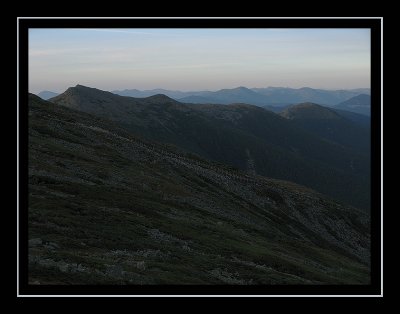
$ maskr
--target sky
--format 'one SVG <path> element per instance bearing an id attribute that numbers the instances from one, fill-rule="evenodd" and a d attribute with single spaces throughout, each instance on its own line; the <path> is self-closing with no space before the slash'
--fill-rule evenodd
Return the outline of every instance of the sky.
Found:
<path id="1" fill-rule="evenodd" d="M 35 93 L 45 90 L 63 92 L 69 87 L 79 84 L 104 90 L 140 89 L 141 90 L 158 88 L 187 91 L 196 90 L 214 90 L 244 86 L 249 88 L 275 86 L 298 88 L 305 87 L 334 89 L 370 88 L 370 29 L 365 29 L 29 29 L 29 91 Z"/>

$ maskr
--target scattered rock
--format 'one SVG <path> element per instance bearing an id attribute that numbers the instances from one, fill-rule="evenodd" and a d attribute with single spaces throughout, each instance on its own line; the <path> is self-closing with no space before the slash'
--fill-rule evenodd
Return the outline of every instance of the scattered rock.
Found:
<path id="1" fill-rule="evenodd" d="M 136 267 L 141 270 L 146 270 L 146 265 L 145 261 L 140 261 L 136 263 Z"/>
<path id="2" fill-rule="evenodd" d="M 64 262 L 65 261 L 61 261 L 57 263 L 57 265 L 58 269 L 62 272 L 67 272 L 69 271 L 69 267 L 68 263 Z"/>
<path id="3" fill-rule="evenodd" d="M 186 244 L 185 243 L 182 247 L 182 249 L 189 252 L 190 250 L 191 252 L 191 248 Z"/>
<path id="4" fill-rule="evenodd" d="M 42 239 L 38 238 L 33 238 L 35 239 L 30 239 L 29 242 L 29 247 L 34 247 L 42 245 L 43 242 Z"/>
<path id="5" fill-rule="evenodd" d="M 59 245 L 53 242 L 48 242 L 44 244 L 44 247 L 51 250 L 58 249 L 59 247 Z"/>
<path id="6" fill-rule="evenodd" d="M 125 272 L 122 267 L 123 266 L 117 265 L 112 265 L 107 268 L 106 273 L 107 275 L 115 278 L 119 278 L 123 276 Z"/>

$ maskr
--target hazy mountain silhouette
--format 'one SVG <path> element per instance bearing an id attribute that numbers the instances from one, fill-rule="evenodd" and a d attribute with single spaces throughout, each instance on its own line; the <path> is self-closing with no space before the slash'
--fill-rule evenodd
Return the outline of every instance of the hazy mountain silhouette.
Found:
<path id="1" fill-rule="evenodd" d="M 208 103 L 224 104 L 239 103 L 245 103 L 259 105 L 265 104 L 268 99 L 262 95 L 251 90 L 245 87 L 237 87 L 239 88 L 228 89 L 224 89 L 214 92 L 203 93 L 199 96 L 202 97 L 195 102 L 204 98 L 208 99 Z M 191 102 L 191 98 L 186 97 L 178 100 L 184 102 Z"/>
<path id="2" fill-rule="evenodd" d="M 256 88 L 237 87 L 232 89 L 223 89 L 216 91 L 193 91 L 185 92 L 160 89 L 141 91 L 134 89 L 129 90 L 113 91 L 113 93 L 124 96 L 137 97 L 146 97 L 161 93 L 185 103 L 199 103 L 228 104 L 241 102 L 261 106 L 281 106 L 304 102 L 311 102 L 328 105 L 335 105 L 349 99 L 362 93 L 369 93 L 369 89 L 337 90 L 328 90 L 314 89 L 306 87 L 298 89 L 278 87 Z"/>
<path id="3" fill-rule="evenodd" d="M 360 95 L 353 97 L 352 98 L 340 103 L 335 106 L 335 108 L 349 111 L 370 116 L 371 101 L 371 97 L 368 95 L 364 94 L 360 94 Z"/>
<path id="4" fill-rule="evenodd" d="M 360 94 L 360 92 L 368 93 L 369 89 L 341 90 L 329 90 L 315 89 L 307 87 L 296 89 L 291 88 L 273 87 L 269 87 L 267 88 L 254 88 L 253 90 L 257 92 L 270 98 L 272 102 L 279 103 L 291 103 L 291 104 L 307 102 L 317 103 L 323 105 L 335 105 L 343 101 Z"/>
<path id="5" fill-rule="evenodd" d="M 161 89 L 143 90 L 143 91 L 135 89 L 126 89 L 124 90 L 116 90 L 112 91 L 112 93 L 123 96 L 127 96 L 131 97 L 142 98 L 152 96 L 158 94 L 163 94 L 175 99 L 178 99 L 192 94 L 188 94 L 188 92 L 176 91 Z"/>
<path id="6" fill-rule="evenodd" d="M 40 96 L 39 97 L 45 100 L 47 100 L 60 94 L 58 93 L 57 93 L 50 91 L 42 91 L 36 95 Z"/>

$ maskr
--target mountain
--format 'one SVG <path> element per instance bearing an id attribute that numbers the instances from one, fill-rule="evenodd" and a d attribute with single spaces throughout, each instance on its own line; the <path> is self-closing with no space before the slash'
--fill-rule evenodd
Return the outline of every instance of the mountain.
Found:
<path id="1" fill-rule="evenodd" d="M 232 89 L 222 89 L 218 91 L 214 92 L 204 92 L 200 95 L 182 98 L 178 101 L 184 102 L 207 103 L 223 104 L 240 103 L 245 103 L 257 105 L 263 105 L 272 100 L 264 96 L 245 87 L 240 87 Z M 206 102 L 202 101 L 206 98 Z"/>
<path id="2" fill-rule="evenodd" d="M 323 106 L 324 108 L 328 108 L 333 111 L 340 115 L 342 117 L 350 121 L 356 125 L 363 128 L 369 129 L 370 127 L 371 121 L 370 117 L 362 114 L 355 113 L 350 111 L 337 109 L 333 107 L 329 107 Z M 276 106 L 267 105 L 263 106 L 260 106 L 265 109 L 279 114 L 281 113 L 290 107 L 294 106 L 296 105 L 282 105 Z"/>
<path id="3" fill-rule="evenodd" d="M 350 111 L 337 109 L 333 107 L 325 107 L 324 105 L 324 107 L 334 111 L 344 118 L 351 121 L 353 123 L 360 127 L 368 129 L 370 128 L 371 121 L 370 117 L 362 114 L 358 114 Z M 265 109 L 279 114 L 288 108 L 295 105 L 285 105 L 282 104 L 274 106 L 269 105 L 261 106 L 261 107 Z"/>
<path id="4" fill-rule="evenodd" d="M 357 94 L 365 94 L 370 95 L 371 93 L 371 92 L 370 88 L 360 88 L 356 89 L 352 89 L 348 90 L 351 91 Z"/>
<path id="5" fill-rule="evenodd" d="M 363 114 L 360 114 L 353 112 L 345 110 L 335 109 L 337 108 L 331 108 L 332 110 L 336 112 L 343 117 L 351 121 L 357 125 L 361 127 L 369 129 L 371 124 L 371 117 Z"/>
<path id="6" fill-rule="evenodd" d="M 332 106 L 337 104 L 350 98 L 360 94 L 360 89 L 352 90 L 327 90 L 315 89 L 307 87 L 296 89 L 291 88 L 273 87 L 269 87 L 267 88 L 253 88 L 252 90 L 258 93 L 266 96 L 275 102 L 288 103 L 296 103 L 309 102 Z M 367 92 L 370 90 L 368 89 L 361 89 L 362 91 Z"/>
<path id="7" fill-rule="evenodd" d="M 211 91 L 196 93 L 195 95 L 191 95 L 177 99 L 179 101 L 183 103 L 206 104 L 228 104 L 240 102 L 243 102 L 251 104 L 264 104 L 265 98 L 261 95 L 254 92 L 247 88 L 243 87 L 240 87 L 232 89 L 223 89 L 218 91 L 212 92 Z"/>
<path id="8" fill-rule="evenodd" d="M 204 104 L 207 103 L 221 104 L 244 103 L 262 106 L 272 106 L 279 107 L 304 102 L 312 102 L 320 104 L 324 104 L 332 106 L 349 99 L 361 93 L 369 93 L 370 89 L 338 90 L 328 90 L 314 89 L 306 87 L 298 89 L 278 87 L 256 88 L 237 87 L 232 89 L 223 89 L 216 91 L 190 91 L 186 92 L 178 91 L 171 91 L 163 89 L 158 89 L 141 91 L 136 89 L 124 90 L 116 90 L 111 92 L 122 96 L 139 97 L 148 97 L 157 94 L 164 94 L 174 99 L 184 103 Z"/>
<path id="9" fill-rule="evenodd" d="M 345 110 L 365 115 L 370 116 L 371 104 L 371 99 L 370 95 L 362 94 L 359 95 L 338 104 L 333 108 L 338 109 Z"/>
<path id="10" fill-rule="evenodd" d="M 293 105 L 291 104 L 281 104 L 277 105 L 267 105 L 259 106 L 267 110 L 271 111 L 275 113 L 279 113 L 286 109 L 287 108 Z"/>
<path id="11" fill-rule="evenodd" d="M 360 126 L 345 118 L 337 112 L 326 107 L 311 103 L 304 103 L 291 106 L 282 111 L 280 115 L 290 120 L 293 124 L 325 139 L 347 147 L 350 149 L 356 149 L 367 156 L 370 151 L 370 138 L 369 129 Z"/>
<path id="12" fill-rule="evenodd" d="M 295 103 L 307 101 L 314 101 L 325 104 L 335 104 L 343 100 L 351 97 L 356 94 L 354 92 L 340 91 L 331 91 L 319 90 L 308 88 L 295 89 L 287 88 L 276 88 L 272 87 L 266 88 L 256 88 L 250 89 L 242 87 L 231 89 L 224 89 L 214 92 L 204 92 L 200 94 L 187 96 L 177 100 L 188 103 L 215 103 L 219 104 L 244 103 L 256 105 L 264 107 L 280 107 Z"/>
<path id="13" fill-rule="evenodd" d="M 136 98 L 119 96 L 111 93 L 79 85 L 50 100 L 54 103 L 111 120 L 133 134 L 139 135 L 151 140 L 175 145 L 205 158 L 227 164 L 243 170 L 274 178 L 288 180 L 304 185 L 359 208 L 369 209 L 369 159 L 363 153 L 326 140 L 297 127 L 285 118 L 256 106 L 240 104 L 230 105 L 191 105 L 183 104 L 164 95 L 158 95 L 146 98 Z"/>
<path id="14" fill-rule="evenodd" d="M 192 95 L 191 92 L 174 91 L 162 89 L 158 89 L 146 90 L 142 91 L 135 89 L 127 89 L 123 90 L 115 90 L 111 92 L 113 93 L 122 96 L 136 97 L 140 98 L 147 97 L 159 94 L 163 94 L 169 97 L 176 99 L 184 97 L 188 95 Z"/>
<path id="15" fill-rule="evenodd" d="M 45 100 L 47 100 L 60 94 L 58 93 L 57 93 L 50 91 L 42 91 L 36 95 L 40 96 L 39 97 Z"/>
<path id="16" fill-rule="evenodd" d="M 218 100 L 215 99 L 211 97 L 204 96 L 190 95 L 192 96 L 187 96 L 179 99 L 178 98 L 179 102 L 185 103 L 198 104 L 207 104 L 218 103 Z"/>
<path id="17" fill-rule="evenodd" d="M 368 216 L 355 208 L 343 205 L 309 189 L 289 182 L 270 179 L 236 170 L 221 164 L 211 162 L 168 146 L 142 139 L 106 120 L 45 101 L 33 95 L 29 95 L 29 264 L 28 271 L 30 284 L 38 285 L 65 284 L 137 284 L 370 284 L 369 266 L 370 244 Z"/>
<path id="18" fill-rule="evenodd" d="M 324 120 L 328 121 L 335 120 L 342 120 L 343 118 L 338 114 L 332 110 L 331 110 L 326 107 L 317 104 L 311 103 L 303 103 L 294 105 L 287 108 L 281 112 L 281 116 L 282 116 L 288 119 L 301 121 L 302 120 L 310 121 L 315 120 Z"/>

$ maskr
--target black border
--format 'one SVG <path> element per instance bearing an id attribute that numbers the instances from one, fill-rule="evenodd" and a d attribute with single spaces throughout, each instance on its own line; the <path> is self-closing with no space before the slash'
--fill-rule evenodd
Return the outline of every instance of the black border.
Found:
<path id="1" fill-rule="evenodd" d="M 377 18 L 338 19 L 334 18 L 299 19 L 295 18 L 275 19 L 196 19 L 106 19 L 56 18 L 46 19 L 18 18 L 19 102 L 19 295 L 145 295 L 289 295 L 381 295 L 381 159 L 381 27 L 381 20 Z M 267 286 L 198 286 L 194 285 L 124 286 L 85 285 L 80 286 L 42 285 L 28 285 L 28 274 L 27 270 L 28 262 L 28 221 L 27 217 L 28 201 L 28 112 L 26 104 L 28 103 L 28 28 L 112 28 L 371 28 L 371 95 L 372 99 L 371 114 L 371 214 L 371 285 L 331 285 L 311 286 L 297 285 L 285 286 L 281 285 Z"/>

